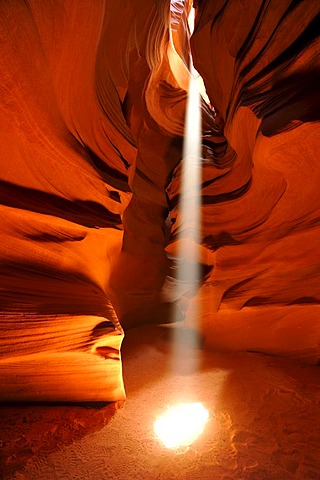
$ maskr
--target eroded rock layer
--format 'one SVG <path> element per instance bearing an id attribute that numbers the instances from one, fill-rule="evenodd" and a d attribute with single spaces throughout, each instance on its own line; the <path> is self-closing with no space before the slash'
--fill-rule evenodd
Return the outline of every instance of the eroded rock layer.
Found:
<path id="1" fill-rule="evenodd" d="M 130 197 L 127 171 L 137 152 L 132 137 L 121 112 L 120 98 L 127 85 L 121 62 L 110 68 L 102 44 L 111 20 L 116 24 L 111 11 L 107 14 L 104 2 L 85 2 L 80 6 L 74 2 L 9 1 L 1 3 L 0 19 L 3 36 L 1 59 L 1 194 L 1 349 L 0 372 L 1 398 L 7 400 L 114 400 L 124 397 L 119 352 L 123 333 L 106 290 L 113 257 L 120 251 L 122 239 L 122 212 Z M 104 58 L 106 76 L 101 70 L 99 58 Z M 124 46 L 119 58 L 125 58 Z M 121 20 L 119 27 L 126 28 Z"/>
<path id="2" fill-rule="evenodd" d="M 223 120 L 225 137 L 236 155 L 228 171 L 204 189 L 203 220 L 203 243 L 213 254 L 213 268 L 199 293 L 202 310 L 201 328 L 206 332 L 206 341 L 211 347 L 252 350 L 288 355 L 315 362 L 319 359 L 320 318 L 319 274 L 320 270 L 319 219 L 320 198 L 318 188 L 319 112 L 320 98 L 317 84 L 320 76 L 319 5 L 314 1 L 298 2 L 287 1 L 279 2 L 228 2 L 199 1 L 192 44 L 196 67 L 204 78 L 210 100 Z"/>
<path id="3" fill-rule="evenodd" d="M 200 305 L 199 328 L 207 347 L 220 350 L 250 350 L 292 356 L 315 364 L 319 358 L 320 325 L 319 320 L 319 278 L 320 264 L 319 234 L 318 149 L 320 136 L 319 121 L 319 92 L 316 86 L 319 81 L 319 6 L 314 2 L 242 2 L 205 0 L 197 2 L 195 29 L 191 41 L 194 63 L 204 80 L 207 93 L 216 112 L 215 124 L 225 136 L 229 148 L 220 156 L 212 149 L 208 152 L 204 126 L 203 149 L 202 218 L 202 248 L 200 252 L 203 263 L 208 266 L 199 292 L 194 296 L 189 292 L 189 308 L 186 312 L 186 323 L 193 326 L 192 312 L 195 304 Z M 187 235 L 188 224 L 181 223 L 176 201 L 171 215 L 176 221 L 173 227 L 173 244 L 166 249 L 172 252 L 179 252 L 179 237 Z M 169 198 L 175 199 L 179 191 L 179 177 L 175 176 L 168 188 Z"/>
<path id="4" fill-rule="evenodd" d="M 120 352 L 123 328 L 137 323 L 170 321 L 178 303 L 187 326 L 194 323 L 190 313 L 195 302 L 201 305 L 198 328 L 208 347 L 220 350 L 251 350 L 292 356 L 313 363 L 318 362 L 320 337 L 319 310 L 319 274 L 320 268 L 318 167 L 319 123 L 319 7 L 315 1 L 222 1 L 204 0 L 196 2 L 196 21 L 191 43 L 194 65 L 203 77 L 211 105 L 202 102 L 202 226 L 200 251 L 204 274 L 197 294 L 189 292 L 180 300 L 175 297 L 175 272 L 180 242 L 189 240 L 188 226 L 181 223 L 179 208 L 182 146 L 189 74 L 190 36 L 187 19 L 191 6 L 190 2 L 153 0 L 71 1 L 11 0 L 0 4 L 1 50 L 0 208 L 1 212 L 0 329 L 0 395 L 1 399 L 78 400 L 115 400 L 123 397 Z"/>

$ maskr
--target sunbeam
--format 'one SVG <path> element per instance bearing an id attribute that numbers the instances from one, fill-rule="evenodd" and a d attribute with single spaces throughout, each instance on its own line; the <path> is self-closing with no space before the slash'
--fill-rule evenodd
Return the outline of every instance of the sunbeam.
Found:
<path id="1" fill-rule="evenodd" d="M 200 94 L 196 77 L 198 76 L 191 63 L 191 69 L 190 82 L 187 102 L 182 167 L 181 192 L 179 210 L 179 216 L 180 234 L 177 254 L 178 258 L 177 271 L 176 297 L 180 299 L 180 308 L 184 311 L 184 298 L 187 305 L 189 297 L 193 297 L 198 287 L 200 278 L 199 255 L 200 234 L 201 222 L 200 195 L 201 173 L 201 113 Z M 194 302 L 190 302 L 188 309 L 188 325 L 195 331 L 197 330 L 198 314 L 198 305 Z M 180 356 L 179 348 L 181 344 L 180 329 L 175 329 L 173 364 L 175 365 Z M 188 336 L 189 343 L 197 345 L 198 335 Z M 187 365 L 190 371 L 197 369 L 197 361 L 193 360 L 194 365 Z"/>

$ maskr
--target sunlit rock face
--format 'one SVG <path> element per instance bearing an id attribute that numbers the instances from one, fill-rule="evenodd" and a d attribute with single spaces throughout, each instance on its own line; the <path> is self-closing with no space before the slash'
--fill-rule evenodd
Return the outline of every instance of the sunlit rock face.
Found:
<path id="1" fill-rule="evenodd" d="M 112 41 L 113 68 L 110 67 L 110 21 L 120 36 L 128 25 L 110 7 L 106 13 L 105 2 L 72 2 L 12 1 L 0 3 L 1 28 L 3 36 L 1 56 L 1 194 L 1 324 L 0 395 L 2 399 L 75 400 L 114 400 L 124 397 L 119 352 L 123 333 L 108 295 L 107 288 L 112 262 L 120 250 L 123 232 L 121 215 L 131 196 L 128 184 L 128 170 L 137 155 L 134 141 L 121 110 L 121 103 L 127 89 L 125 66 L 127 45 Z"/>
<path id="2" fill-rule="evenodd" d="M 191 41 L 194 64 L 202 76 L 216 116 L 203 104 L 203 132 L 202 241 L 199 247 L 204 276 L 200 290 L 196 295 L 187 291 L 183 302 L 186 325 L 194 326 L 193 312 L 195 303 L 200 305 L 199 328 L 207 347 L 220 350 L 249 350 L 290 356 L 314 363 L 318 361 L 320 332 L 319 313 L 319 208 L 317 154 L 319 139 L 319 41 L 318 37 L 319 7 L 313 2 L 269 2 L 267 6 L 261 1 L 240 2 L 196 1 L 196 25 Z M 178 253 L 181 242 L 190 239 L 187 223 L 183 224 L 179 215 L 178 198 L 180 191 L 180 163 L 167 187 L 170 204 L 170 217 L 174 222 L 167 251 L 174 255 Z"/>
<path id="3" fill-rule="evenodd" d="M 167 274 L 168 264 L 165 248 L 170 229 L 165 224 L 168 212 L 166 186 L 172 170 L 180 161 L 186 91 L 178 88 L 168 66 L 161 71 L 164 89 L 169 76 L 167 92 L 170 104 L 177 104 L 179 136 L 171 133 L 152 118 L 146 107 L 145 92 L 149 83 L 150 68 L 157 63 L 157 52 L 164 50 L 169 30 L 169 4 L 152 0 L 141 3 L 124 1 L 75 2 L 62 0 L 57 2 L 27 1 L 2 2 L 0 15 L 3 38 L 1 56 L 1 191 L 0 195 L 1 215 L 1 323 L 0 398 L 7 400 L 112 400 L 124 398 L 119 350 L 123 334 L 119 318 L 124 326 L 148 320 L 157 310 L 161 319 L 161 287 Z M 176 102 L 177 90 L 182 100 Z"/>
<path id="4" fill-rule="evenodd" d="M 1 168 L 0 172 L 1 246 L 0 395 L 1 399 L 80 400 L 111 400 L 124 397 L 121 373 L 120 348 L 124 327 L 144 322 L 170 321 L 174 292 L 175 257 L 181 234 L 188 240 L 188 231 L 179 222 L 180 169 L 189 65 L 188 1 L 162 1 L 104 0 L 75 2 L 69 1 L 11 0 L 0 4 L 1 52 Z M 200 331 L 208 347 L 220 350 L 251 350 L 288 355 L 316 363 L 319 356 L 319 208 L 317 155 L 319 99 L 318 95 L 319 43 L 316 37 L 317 2 L 246 2 L 199 1 L 196 7 L 196 27 L 191 42 L 194 63 L 203 78 L 215 113 L 203 100 L 202 108 L 203 130 L 202 236 L 201 255 L 203 278 L 199 291 L 182 299 L 187 326 L 191 321 L 189 312 L 194 302 L 201 302 Z M 173 285 L 165 295 L 163 285 Z"/>
<path id="5" fill-rule="evenodd" d="M 320 268 L 319 219 L 320 197 L 318 192 L 319 178 L 318 160 L 320 99 L 317 84 L 319 80 L 319 4 L 310 0 L 305 2 L 215 1 L 198 1 L 195 30 L 192 41 L 192 47 L 195 66 L 203 77 L 209 97 L 224 125 L 224 133 L 230 147 L 235 153 L 231 163 L 219 165 L 221 175 L 217 176 L 214 166 L 209 168 L 209 176 L 212 180 L 203 185 L 203 244 L 209 252 L 213 267 L 202 286 L 198 295 L 202 309 L 201 326 L 208 346 L 219 349 L 241 349 L 288 355 L 314 362 L 319 358 Z"/>

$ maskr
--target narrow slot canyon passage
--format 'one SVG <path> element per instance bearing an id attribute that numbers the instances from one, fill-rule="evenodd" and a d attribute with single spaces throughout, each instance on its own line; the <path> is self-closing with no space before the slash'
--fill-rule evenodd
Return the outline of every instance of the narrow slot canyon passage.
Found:
<path id="1" fill-rule="evenodd" d="M 319 4 L 313 0 L 296 1 L 288 0 L 82 0 L 13 0 L 0 2 L 0 103 L 0 480 L 148 480 L 320 480 L 320 196 L 319 192 L 320 84 Z"/>

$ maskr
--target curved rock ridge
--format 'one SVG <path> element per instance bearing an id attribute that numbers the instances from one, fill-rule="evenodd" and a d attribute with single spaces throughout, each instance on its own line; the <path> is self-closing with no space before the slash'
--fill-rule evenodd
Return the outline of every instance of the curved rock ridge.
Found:
<path id="1" fill-rule="evenodd" d="M 25 400 L 98 401 L 117 400 L 124 397 L 120 357 L 120 349 L 123 332 L 109 298 L 107 285 L 113 260 L 121 249 L 123 231 L 122 214 L 131 197 L 127 171 L 136 158 L 137 149 L 122 111 L 122 103 L 128 83 L 125 71 L 127 43 L 119 45 L 119 51 L 113 53 L 123 61 L 108 63 L 105 48 L 111 21 L 115 27 L 127 29 L 122 18 L 106 7 L 106 1 L 82 2 L 81 6 L 71 1 L 45 2 L 31 0 L 27 2 L 1 2 L 0 25 L 3 36 L 1 55 L 1 180 L 0 207 L 1 211 L 0 328 L 1 333 L 0 382 L 0 399 L 5 400 Z"/>
<path id="2" fill-rule="evenodd" d="M 170 321 L 176 305 L 174 278 L 179 244 L 189 239 L 188 225 L 182 224 L 179 212 L 181 162 L 190 61 L 189 1 L 129 0 L 66 1 L 14 0 L 0 4 L 1 54 L 1 131 L 0 208 L 1 212 L 0 277 L 0 399 L 12 400 L 114 400 L 124 397 L 120 357 L 123 329 L 137 323 Z M 318 362 L 320 345 L 319 306 L 319 209 L 317 152 L 319 140 L 319 42 L 318 33 L 319 9 L 318 2 L 242 0 L 201 0 L 194 2 L 196 18 L 191 44 L 193 63 L 203 78 L 211 104 L 202 101 L 202 226 L 200 251 L 203 276 L 199 292 L 184 297 L 186 326 L 192 324 L 191 313 L 194 303 L 201 303 L 199 330 L 207 347 L 222 350 L 250 350 L 291 356 L 313 363 Z M 169 291 L 165 297 L 162 286 L 169 284 Z"/>
<path id="3" fill-rule="evenodd" d="M 224 122 L 224 134 L 236 158 L 229 171 L 203 189 L 203 244 L 213 255 L 207 254 L 213 267 L 196 297 L 202 308 L 201 327 L 207 346 L 218 349 L 242 349 L 292 356 L 315 364 L 319 360 L 320 338 L 319 307 L 320 300 L 319 281 L 319 216 L 320 198 L 318 193 L 319 91 L 315 86 L 320 77 L 319 48 L 319 4 L 311 1 L 262 2 L 258 1 L 215 1 L 205 0 L 197 2 L 195 30 L 191 42 L 195 66 L 203 78 L 210 101 Z"/>
<path id="4" fill-rule="evenodd" d="M 75 3 L 70 1 L 44 1 L 6 2 L 1 5 L 1 29 L 3 36 L 1 63 L 1 96 L 3 107 L 1 114 L 1 192 L 2 234 L 0 279 L 1 285 L 1 330 L 3 338 L 0 365 L 1 398 L 7 400 L 115 400 L 124 396 L 121 372 L 120 349 L 123 333 L 118 318 L 127 326 L 131 319 L 141 321 L 160 305 L 160 288 L 167 274 L 167 259 L 164 250 L 168 233 L 165 223 L 168 212 L 166 189 L 169 174 L 181 158 L 181 138 L 164 131 L 148 114 L 144 93 L 150 78 L 150 44 L 165 40 L 161 22 L 169 4 L 152 0 L 139 4 L 125 0 Z M 108 325 L 98 340 L 92 334 L 99 325 Z M 160 20 L 160 34 L 152 27 Z M 155 157 L 154 145 L 160 145 Z M 35 380 L 35 368 L 39 373 Z"/>
<path id="5" fill-rule="evenodd" d="M 293 2 L 276 6 L 274 2 L 214 2 L 208 1 L 198 2 L 192 45 L 194 64 L 203 77 L 213 110 L 202 101 L 203 134 L 202 221 L 202 245 L 200 251 L 203 275 L 202 284 L 197 296 L 188 291 L 181 304 L 190 303 L 185 315 L 186 325 L 193 325 L 192 315 L 194 302 L 201 305 L 199 328 L 207 347 L 222 350 L 252 350 L 295 357 L 315 364 L 319 359 L 318 280 L 318 209 L 316 151 L 319 138 L 319 125 L 316 118 L 318 91 L 305 89 L 301 99 L 302 88 L 294 79 L 303 78 L 306 86 L 316 84 L 319 76 L 318 45 L 315 29 L 319 8 L 312 2 Z M 167 321 L 175 294 L 176 255 L 182 238 L 189 239 L 188 225 L 183 225 L 179 216 L 179 204 L 181 164 L 171 152 L 163 163 L 159 158 L 159 148 L 168 134 L 177 145 L 184 129 L 184 117 L 189 74 L 187 57 L 183 46 L 189 43 L 189 33 L 185 26 L 190 4 L 181 2 L 171 2 L 171 18 L 168 5 L 162 4 L 154 10 L 153 24 L 156 41 L 151 42 L 146 59 L 151 73 L 147 83 L 141 79 L 141 87 L 146 88 L 145 107 L 160 127 L 158 140 L 152 131 L 157 128 L 147 115 L 143 127 L 136 127 L 138 158 L 133 184 L 133 198 L 125 214 L 125 228 L 123 264 L 119 264 L 118 277 L 125 264 L 127 275 L 118 284 L 127 294 L 118 312 L 125 325 L 146 321 Z M 166 191 L 168 203 L 157 210 L 154 205 L 163 194 L 163 186 Z M 288 86 L 288 97 L 280 100 L 278 85 Z M 158 296 L 157 291 L 166 277 L 166 294 Z M 143 263 L 143 281 L 136 283 L 137 271 Z M 310 70 L 317 74 L 310 85 Z M 170 256 L 162 258 L 163 245 Z M 178 17 L 184 28 L 178 29 Z M 271 121 L 274 130 L 266 130 Z M 298 106 L 293 102 L 299 97 Z"/>
<path id="6" fill-rule="evenodd" d="M 199 328 L 207 347 L 222 350 L 251 350 L 291 356 L 312 363 L 318 363 L 320 338 L 318 273 L 319 269 L 319 244 L 318 240 L 319 218 L 317 151 L 319 139 L 319 93 L 316 87 L 319 81 L 319 7 L 313 2 L 282 2 L 281 7 L 274 2 L 216 2 L 205 0 L 197 2 L 195 31 L 191 39 L 194 64 L 202 76 L 214 111 L 202 104 L 203 128 L 203 180 L 201 185 L 202 207 L 202 244 L 199 248 L 204 277 L 198 294 L 186 293 L 181 305 L 190 304 L 185 315 L 186 324 L 193 326 L 194 303 L 201 306 Z M 183 55 L 175 62 L 168 40 L 167 53 L 154 68 L 147 93 L 147 106 L 153 117 L 167 131 L 180 135 L 185 102 L 186 79 L 182 67 L 188 65 Z M 181 164 L 177 163 L 166 187 L 172 224 L 171 235 L 166 250 L 174 257 L 167 277 L 165 298 L 175 300 L 175 259 L 181 243 L 191 237 L 188 223 L 181 223 L 179 204 Z M 174 79 L 164 75 L 170 65 Z M 174 15 L 178 10 L 183 19 L 183 10 L 175 8 Z M 179 101 L 181 110 L 176 109 Z"/>

